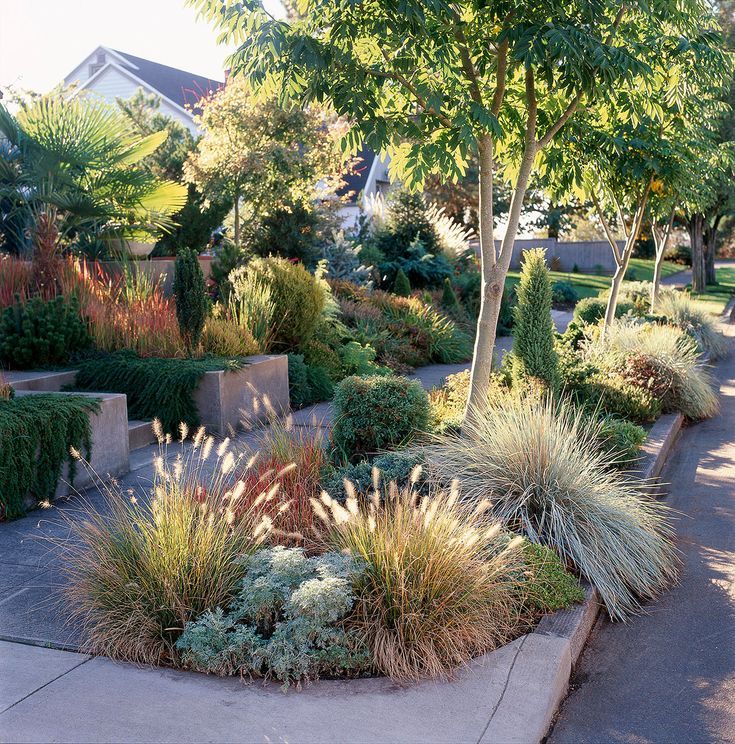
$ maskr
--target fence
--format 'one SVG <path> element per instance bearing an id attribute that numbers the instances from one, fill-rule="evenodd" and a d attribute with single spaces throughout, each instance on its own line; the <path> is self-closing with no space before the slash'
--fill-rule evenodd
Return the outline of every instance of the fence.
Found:
<path id="1" fill-rule="evenodd" d="M 540 247 L 546 249 L 547 262 L 552 269 L 564 272 L 578 271 L 582 273 L 591 273 L 610 274 L 614 273 L 616 266 L 610 245 L 607 241 L 587 241 L 561 242 L 554 238 L 516 239 L 514 244 L 510 267 L 514 269 L 519 269 L 523 252 L 530 249 Z M 496 247 L 500 248 L 500 241 L 496 241 Z M 622 251 L 623 242 L 619 242 Z"/>

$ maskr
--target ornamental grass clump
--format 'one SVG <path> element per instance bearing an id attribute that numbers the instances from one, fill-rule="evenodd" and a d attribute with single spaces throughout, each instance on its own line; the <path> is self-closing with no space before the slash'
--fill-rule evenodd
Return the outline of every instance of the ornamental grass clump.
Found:
<path id="1" fill-rule="evenodd" d="M 398 681 L 449 677 L 457 666 L 508 641 L 517 629 L 522 602 L 518 579 L 522 571 L 521 539 L 510 539 L 498 522 L 488 518 L 486 501 L 471 505 L 460 500 L 456 491 L 422 498 L 410 487 L 399 491 L 392 483 L 382 495 L 376 488 L 368 502 L 359 502 L 352 490 L 344 506 L 324 493 L 313 507 L 324 522 L 329 546 L 352 556 L 365 566 L 355 583 L 357 601 L 349 622 L 368 647 L 376 670 Z"/>
<path id="2" fill-rule="evenodd" d="M 64 591 L 72 616 L 83 629 L 84 647 L 90 652 L 137 663 L 168 664 L 176 660 L 175 644 L 186 623 L 210 608 L 227 605 L 235 596 L 245 572 L 241 557 L 253 552 L 268 535 L 269 521 L 250 511 L 235 516 L 235 508 L 246 487 L 237 476 L 239 460 L 229 449 L 227 439 L 217 447 L 200 429 L 190 446 L 175 457 L 170 457 L 165 444 L 157 461 L 151 490 L 123 491 L 116 482 L 99 483 L 106 501 L 102 510 L 90 504 L 65 515 L 70 537 L 59 544 L 64 556 Z M 182 443 L 188 433 L 183 426 Z"/>
<path id="3" fill-rule="evenodd" d="M 664 411 L 678 411 L 688 418 L 694 420 L 709 418 L 717 412 L 719 406 L 712 375 L 703 364 L 695 341 L 684 331 L 673 326 L 654 324 L 643 324 L 621 320 L 610 325 L 604 336 L 590 341 L 585 350 L 586 358 L 599 366 L 602 370 L 619 374 L 627 381 L 653 393 L 660 401 Z"/>
<path id="4" fill-rule="evenodd" d="M 657 596 L 676 578 L 678 559 L 672 540 L 673 532 L 667 507 L 641 493 L 640 484 L 610 466 L 609 459 L 599 451 L 600 423 L 589 417 L 581 417 L 573 405 L 535 398 L 507 397 L 499 403 L 468 418 L 461 434 L 445 434 L 425 450 L 428 462 L 438 478 L 459 480 L 464 498 L 477 502 L 491 500 L 493 514 L 511 529 L 525 534 L 530 540 L 552 548 L 598 589 L 612 619 L 622 620 L 641 609 L 643 601 Z"/>
<path id="5" fill-rule="evenodd" d="M 715 319 L 687 295 L 678 292 L 665 295 L 657 301 L 656 312 L 661 315 L 665 316 L 668 323 L 677 327 L 689 334 L 695 341 L 700 351 L 708 355 L 712 361 L 721 359 L 730 353 L 732 347 L 730 341 L 717 327 Z"/>

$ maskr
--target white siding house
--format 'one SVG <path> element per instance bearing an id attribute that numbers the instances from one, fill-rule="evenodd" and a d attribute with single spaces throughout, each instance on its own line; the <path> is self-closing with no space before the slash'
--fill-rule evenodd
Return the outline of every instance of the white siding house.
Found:
<path id="1" fill-rule="evenodd" d="M 149 95 L 156 95 L 160 100 L 160 112 L 177 120 L 196 133 L 191 110 L 196 107 L 198 100 L 221 87 L 221 82 L 105 47 L 99 46 L 69 73 L 64 79 L 64 85 L 76 84 L 79 90 L 89 91 L 112 104 L 118 98 L 131 98 L 139 88 Z"/>

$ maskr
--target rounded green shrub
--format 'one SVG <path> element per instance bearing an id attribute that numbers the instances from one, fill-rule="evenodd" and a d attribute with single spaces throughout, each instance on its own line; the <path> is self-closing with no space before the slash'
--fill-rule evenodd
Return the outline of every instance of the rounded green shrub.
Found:
<path id="1" fill-rule="evenodd" d="M 575 303 L 580 299 L 577 291 L 572 283 L 564 281 L 558 281 L 553 284 L 552 291 L 552 302 L 556 305 L 570 305 Z"/>
<path id="2" fill-rule="evenodd" d="M 77 299 L 73 295 L 68 298 L 60 296 L 48 302 L 38 297 L 22 303 L 17 296 L 14 303 L 5 309 L 0 320 L 0 365 L 15 368 L 34 368 L 68 363 L 73 354 L 88 349 L 91 342 L 86 323 L 81 316 Z"/>
<path id="3" fill-rule="evenodd" d="M 601 320 L 605 315 L 608 300 L 597 297 L 595 298 L 585 298 L 579 301 L 575 307 L 573 316 L 573 320 L 581 323 L 594 324 Z M 618 302 L 616 309 L 616 317 L 620 317 L 635 309 L 634 305 L 629 302 Z"/>
<path id="4" fill-rule="evenodd" d="M 627 381 L 619 374 L 598 372 L 592 375 L 580 392 L 581 397 L 589 406 L 610 414 L 616 414 L 621 417 L 637 423 L 647 423 L 655 421 L 661 414 L 662 410 L 661 402 L 649 391 Z"/>
<path id="5" fill-rule="evenodd" d="M 337 453 L 347 460 L 359 454 L 373 453 L 408 442 L 419 432 L 427 429 L 429 418 L 429 399 L 419 382 L 400 377 L 377 376 L 365 377 L 350 376 L 337 385 L 334 398 L 335 418 L 332 434 L 332 441 Z"/>
<path id="6" fill-rule="evenodd" d="M 300 408 L 311 402 L 311 391 L 308 378 L 307 366 L 303 355 L 293 353 L 287 355 L 288 363 L 289 397 L 292 408 Z"/>
<path id="7" fill-rule="evenodd" d="M 245 283 L 252 282 L 267 286 L 270 290 L 270 299 L 274 306 L 272 339 L 274 346 L 286 350 L 298 348 L 312 338 L 326 303 L 325 291 L 321 283 L 303 265 L 294 263 L 282 258 L 253 258 L 243 271 L 239 272 L 233 281 Z M 233 287 L 237 294 L 237 286 Z"/>

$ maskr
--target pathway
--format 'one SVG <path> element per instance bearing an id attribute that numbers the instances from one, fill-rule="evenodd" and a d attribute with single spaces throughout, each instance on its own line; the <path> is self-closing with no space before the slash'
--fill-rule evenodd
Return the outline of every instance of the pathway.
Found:
<path id="1" fill-rule="evenodd" d="M 549 740 L 550 744 L 650 743 L 654 744 L 703 743 L 730 744 L 735 741 L 735 426 L 735 355 L 718 365 L 722 410 L 716 418 L 685 429 L 661 479 L 671 484 L 666 503 L 680 513 L 676 538 L 684 560 L 680 584 L 650 607 L 650 614 L 622 624 L 600 619 L 575 673 L 576 688 L 568 697 Z M 729 335 L 735 335 L 735 327 L 730 326 Z"/>
<path id="2" fill-rule="evenodd" d="M 685 287 L 692 282 L 692 272 L 691 268 L 689 268 L 662 278 L 660 284 L 681 288 Z M 715 261 L 715 269 L 735 266 L 735 260 L 726 260 L 724 259 Z"/>

